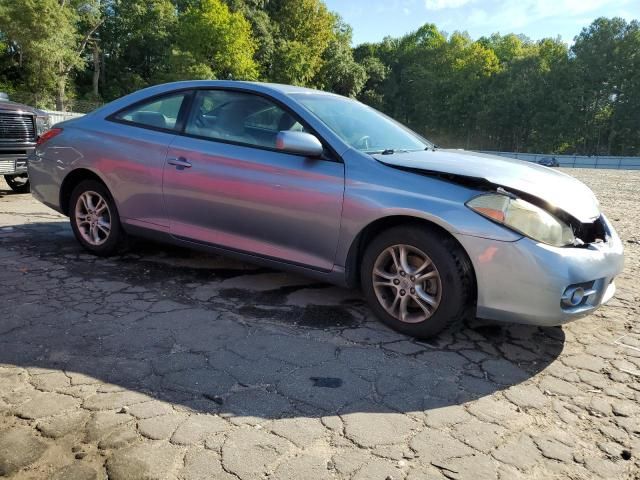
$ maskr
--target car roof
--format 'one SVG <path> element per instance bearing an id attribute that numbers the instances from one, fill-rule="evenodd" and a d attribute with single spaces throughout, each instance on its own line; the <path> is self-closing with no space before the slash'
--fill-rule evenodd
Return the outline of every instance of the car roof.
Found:
<path id="1" fill-rule="evenodd" d="M 303 87 L 291 85 L 272 83 L 250 82 L 233 82 L 236 83 L 246 84 L 254 86 L 259 86 L 287 94 L 298 93 L 310 93 L 319 94 L 334 95 L 332 93 L 314 89 Z"/>
<path id="2" fill-rule="evenodd" d="M 184 88 L 228 88 L 239 87 L 257 91 L 277 93 L 288 95 L 299 93 L 327 95 L 335 95 L 335 94 L 318 90 L 298 86 L 273 83 L 256 82 L 248 81 L 224 80 L 193 80 L 191 81 L 181 81 L 168 83 L 156 86 L 166 91 Z"/>
<path id="3" fill-rule="evenodd" d="M 0 100 L 0 110 L 7 110 L 34 114 L 38 116 L 46 116 L 47 114 L 43 111 L 34 107 L 23 104 L 17 103 L 13 101 L 9 100 Z"/>
<path id="4" fill-rule="evenodd" d="M 142 89 L 120 98 L 88 114 L 87 117 L 91 117 L 96 115 L 105 117 L 139 101 L 143 101 L 154 96 L 180 90 L 210 88 L 216 88 L 239 89 L 268 95 L 278 98 L 288 97 L 295 94 L 308 94 L 337 97 L 338 95 L 331 93 L 297 86 L 269 83 L 228 80 L 189 80 L 167 83 L 153 86 Z"/>

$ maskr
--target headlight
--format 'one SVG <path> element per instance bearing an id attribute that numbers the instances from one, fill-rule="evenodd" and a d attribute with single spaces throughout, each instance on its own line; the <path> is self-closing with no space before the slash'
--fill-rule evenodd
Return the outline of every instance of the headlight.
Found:
<path id="1" fill-rule="evenodd" d="M 36 117 L 36 130 L 37 136 L 38 136 L 42 135 L 45 131 L 49 130 L 51 126 L 50 121 L 50 117 L 46 116 L 45 117 L 41 116 L 37 116 L 39 117 Z"/>
<path id="2" fill-rule="evenodd" d="M 575 238 L 571 227 L 553 215 L 538 207 L 524 200 L 501 194 L 486 194 L 476 197 L 468 202 L 467 206 L 479 214 L 504 225 L 534 240 L 547 244 L 560 247 L 574 244 Z"/>

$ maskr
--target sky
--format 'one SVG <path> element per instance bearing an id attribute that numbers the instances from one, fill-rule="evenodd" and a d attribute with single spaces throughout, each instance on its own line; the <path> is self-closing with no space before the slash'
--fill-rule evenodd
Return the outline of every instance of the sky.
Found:
<path id="1" fill-rule="evenodd" d="M 640 0 L 324 0 L 328 7 L 342 16 L 354 28 L 353 43 L 357 45 L 364 42 L 376 42 L 387 36 L 397 37 L 415 30 L 425 23 L 434 23 L 442 31 L 449 33 L 456 31 L 466 31 L 474 38 L 497 32 L 504 34 L 509 33 L 524 34 L 535 40 L 542 38 L 560 36 L 566 43 L 571 44 L 582 28 L 588 26 L 595 18 L 619 16 L 628 20 L 640 18 Z"/>

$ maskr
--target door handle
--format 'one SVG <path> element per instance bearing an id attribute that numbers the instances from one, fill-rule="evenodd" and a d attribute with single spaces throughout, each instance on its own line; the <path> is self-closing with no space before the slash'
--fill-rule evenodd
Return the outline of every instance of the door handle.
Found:
<path id="1" fill-rule="evenodd" d="M 181 170 L 187 168 L 191 168 L 192 164 L 184 158 L 182 157 L 178 157 L 180 158 L 172 158 L 168 159 L 167 163 L 170 165 L 176 166 L 178 170 Z"/>

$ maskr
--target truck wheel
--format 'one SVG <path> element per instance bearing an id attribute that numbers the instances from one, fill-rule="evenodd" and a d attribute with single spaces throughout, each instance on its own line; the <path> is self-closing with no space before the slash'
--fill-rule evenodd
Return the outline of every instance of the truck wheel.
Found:
<path id="1" fill-rule="evenodd" d="M 376 237 L 367 247 L 361 265 L 361 283 L 363 292 L 375 314 L 385 323 L 395 330 L 419 338 L 429 338 L 463 320 L 474 299 L 474 277 L 471 264 L 465 252 L 453 239 L 442 233 L 420 226 L 401 226 L 392 228 Z"/>
<path id="2" fill-rule="evenodd" d="M 30 183 L 27 174 L 22 174 L 20 175 L 5 175 L 4 178 L 7 183 L 12 190 L 17 193 L 30 193 Z"/>
<path id="3" fill-rule="evenodd" d="M 124 232 L 121 226 L 117 209 L 111 195 L 106 187 L 100 182 L 93 180 L 85 180 L 76 186 L 71 195 L 69 211 L 70 221 L 75 237 L 85 249 L 97 256 L 109 256 L 115 253 L 124 239 Z"/>

